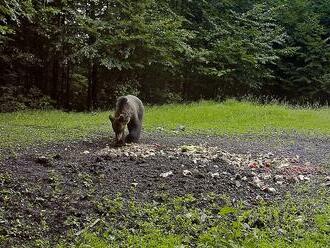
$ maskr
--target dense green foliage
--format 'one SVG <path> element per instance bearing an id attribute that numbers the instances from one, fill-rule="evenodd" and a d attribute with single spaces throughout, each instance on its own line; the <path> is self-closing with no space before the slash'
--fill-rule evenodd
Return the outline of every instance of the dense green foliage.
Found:
<path id="1" fill-rule="evenodd" d="M 116 0 L 63 0 L 59 1 L 49 0 L 0 0 L 0 110 L 7 111 L 22 109 L 26 107 L 43 108 L 52 106 L 79 110 L 109 107 L 118 95 L 129 93 L 138 95 L 146 102 L 157 103 L 203 99 L 220 99 L 250 95 L 273 97 L 298 102 L 312 101 L 326 103 L 330 97 L 330 0 L 311 1 L 307 0 L 278 0 L 267 3 L 260 1 L 244 1 L 236 0 L 216 1 L 182 0 L 178 1 L 168 0 L 157 1 L 153 0 L 128 1 Z"/>
<path id="2" fill-rule="evenodd" d="M 330 112 L 328 108 L 313 109 L 303 108 L 294 109 L 290 107 L 275 104 L 269 105 L 254 104 L 246 102 L 238 102 L 229 100 L 221 104 L 213 102 L 203 102 L 184 105 L 182 104 L 174 104 L 159 106 L 148 107 L 146 113 L 146 117 L 143 125 L 146 132 L 158 130 L 171 133 L 183 134 L 202 133 L 224 135 L 251 134 L 267 135 L 275 131 L 282 132 L 296 132 L 304 134 L 323 135 L 330 135 Z M 2 147 L 9 147 L 18 144 L 22 146 L 35 143 L 68 140 L 100 135 L 101 136 L 109 135 L 109 141 L 112 134 L 110 124 L 108 118 L 109 112 L 83 113 L 66 112 L 53 110 L 49 111 L 20 111 L 13 113 L 4 113 L 0 114 L 0 142 Z M 184 126 L 186 131 L 178 131 L 180 126 Z"/>

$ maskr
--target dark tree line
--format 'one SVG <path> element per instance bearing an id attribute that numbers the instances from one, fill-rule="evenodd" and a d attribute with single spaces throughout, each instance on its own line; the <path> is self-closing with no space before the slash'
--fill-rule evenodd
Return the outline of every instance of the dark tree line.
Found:
<path id="1" fill-rule="evenodd" d="M 316 102 L 327 103 L 330 98 L 330 0 L 295 0 L 253 1 L 229 0 L 222 1 L 210 0 L 137 0 L 0 0 L 0 110 L 9 111 L 27 107 L 38 108 L 52 106 L 73 110 L 80 110 L 110 107 L 117 96 L 129 93 L 137 95 L 147 102 L 158 103 L 203 99 L 224 99 L 228 97 L 261 96 L 301 103 L 308 102 Z"/>

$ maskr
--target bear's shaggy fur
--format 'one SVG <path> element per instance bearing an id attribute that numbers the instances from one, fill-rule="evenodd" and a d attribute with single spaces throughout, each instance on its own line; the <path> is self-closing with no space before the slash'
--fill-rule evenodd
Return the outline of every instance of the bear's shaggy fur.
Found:
<path id="1" fill-rule="evenodd" d="M 135 96 L 131 95 L 122 96 L 117 99 L 115 113 L 114 117 L 110 114 L 109 118 L 111 122 L 115 135 L 116 145 L 122 145 L 126 143 L 134 142 L 138 142 L 140 135 L 142 126 L 142 122 L 144 113 L 144 108 L 143 104 L 141 100 Z M 125 135 L 125 128 L 127 124 L 129 133 L 125 139 L 124 133 Z"/>

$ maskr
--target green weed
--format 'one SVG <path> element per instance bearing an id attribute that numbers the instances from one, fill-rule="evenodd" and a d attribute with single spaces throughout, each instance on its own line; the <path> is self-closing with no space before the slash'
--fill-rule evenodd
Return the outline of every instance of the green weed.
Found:
<path id="1" fill-rule="evenodd" d="M 289 196 L 281 202 L 270 203 L 262 202 L 258 206 L 248 207 L 243 204 L 237 205 L 214 205 L 211 198 L 200 207 L 200 201 L 191 196 L 171 198 L 163 198 L 163 202 L 140 203 L 133 200 L 125 201 L 119 197 L 113 200 L 106 199 L 103 204 L 107 205 L 101 223 L 92 230 L 88 230 L 71 242 L 64 242 L 58 247 L 97 247 L 101 248 L 110 247 L 241 247 L 261 248 L 270 247 L 328 247 L 330 240 L 329 233 L 330 223 L 329 198 L 327 192 L 322 191 L 316 199 L 302 198 L 293 198 Z"/>

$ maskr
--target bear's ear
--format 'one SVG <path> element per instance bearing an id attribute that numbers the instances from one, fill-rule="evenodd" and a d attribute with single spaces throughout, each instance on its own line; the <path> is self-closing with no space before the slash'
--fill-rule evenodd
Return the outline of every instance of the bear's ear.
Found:
<path id="1" fill-rule="evenodd" d="M 114 120 L 114 118 L 110 113 L 109 117 L 109 121 L 110 120 L 112 124 Z"/>

